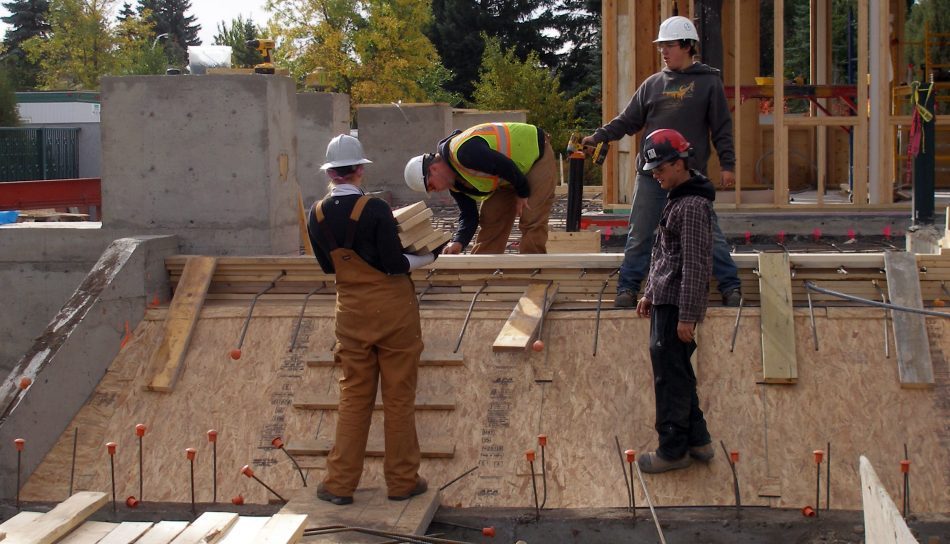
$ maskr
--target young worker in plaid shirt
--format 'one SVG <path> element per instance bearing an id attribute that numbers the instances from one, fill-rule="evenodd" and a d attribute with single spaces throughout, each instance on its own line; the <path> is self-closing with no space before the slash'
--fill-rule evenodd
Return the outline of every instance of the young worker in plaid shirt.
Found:
<path id="1" fill-rule="evenodd" d="M 712 265 L 714 188 L 708 178 L 687 166 L 692 147 L 682 134 L 672 129 L 659 129 L 648 135 L 643 145 L 644 167 L 669 194 L 661 218 L 652 252 L 651 265 L 643 297 L 637 304 L 637 315 L 650 318 L 650 352 L 653 370 L 656 402 L 656 429 L 660 438 L 657 451 L 640 454 L 638 463 L 642 472 L 657 473 L 688 467 L 694 458 L 707 463 L 714 457 L 714 451 L 697 395 L 695 375 L 689 359 L 696 348 L 695 329 L 705 315 Z"/>

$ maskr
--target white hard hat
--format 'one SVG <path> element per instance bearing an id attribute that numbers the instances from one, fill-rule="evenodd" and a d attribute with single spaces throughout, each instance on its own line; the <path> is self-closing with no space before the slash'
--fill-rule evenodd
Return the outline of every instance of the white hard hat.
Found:
<path id="1" fill-rule="evenodd" d="M 427 193 L 425 179 L 426 175 L 425 170 L 426 163 L 428 163 L 427 154 L 412 157 L 407 163 L 404 170 L 404 175 L 407 186 L 411 189 L 418 192 Z"/>
<path id="2" fill-rule="evenodd" d="M 364 157 L 362 146 L 358 140 L 351 136 L 342 134 L 333 138 L 327 146 L 326 157 L 327 162 L 323 164 L 320 168 L 324 170 L 341 167 L 373 163 Z"/>
<path id="3" fill-rule="evenodd" d="M 660 25 L 657 38 L 654 43 L 670 41 L 685 40 L 690 40 L 699 41 L 698 33 L 692 21 L 686 17 L 680 16 L 673 16 L 663 21 Z"/>

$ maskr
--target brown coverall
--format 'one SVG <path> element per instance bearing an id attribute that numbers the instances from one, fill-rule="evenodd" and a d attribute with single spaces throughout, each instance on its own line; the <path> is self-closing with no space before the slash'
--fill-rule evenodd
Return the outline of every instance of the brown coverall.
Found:
<path id="1" fill-rule="evenodd" d="M 519 230 L 521 231 L 520 254 L 535 254 L 546 253 L 546 243 L 548 236 L 548 220 L 553 203 L 557 176 L 557 168 L 554 153 L 547 138 L 543 153 L 526 174 L 530 189 L 528 203 L 519 220 Z M 479 230 L 472 249 L 472 254 L 504 254 L 515 218 L 517 194 L 512 186 L 506 184 L 500 186 L 481 204 L 479 214 Z"/>
<path id="2" fill-rule="evenodd" d="M 339 496 L 352 497 L 361 477 L 368 435 L 380 376 L 384 415 L 385 454 L 384 471 L 389 496 L 406 496 L 416 486 L 421 458 L 414 417 L 418 362 L 423 348 L 419 312 L 413 284 L 408 275 L 387 275 L 368 264 L 351 249 L 358 220 L 369 197 L 362 196 L 351 213 L 344 247 L 337 247 L 332 236 L 326 236 L 336 273 L 336 343 L 335 359 L 342 364 L 343 376 L 340 380 L 340 398 L 335 442 L 327 460 L 327 475 L 323 483 L 328 492 Z M 324 220 L 321 204 L 314 206 L 318 223 Z"/>

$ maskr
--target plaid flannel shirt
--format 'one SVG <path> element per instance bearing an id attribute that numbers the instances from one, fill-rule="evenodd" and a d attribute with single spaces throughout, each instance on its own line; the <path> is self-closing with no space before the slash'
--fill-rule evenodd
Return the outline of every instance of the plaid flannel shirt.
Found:
<path id="1" fill-rule="evenodd" d="M 712 201 L 699 195 L 690 194 L 669 199 L 664 208 L 657 231 L 657 237 L 652 251 L 651 264 L 644 295 L 653 305 L 668 304 L 676 305 L 679 310 L 679 320 L 686 322 L 702 322 L 706 310 L 710 277 L 712 270 Z"/>

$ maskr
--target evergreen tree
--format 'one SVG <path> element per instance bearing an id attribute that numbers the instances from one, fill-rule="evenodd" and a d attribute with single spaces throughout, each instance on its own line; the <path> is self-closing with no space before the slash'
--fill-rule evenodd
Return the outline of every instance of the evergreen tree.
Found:
<path id="1" fill-rule="evenodd" d="M 446 89 L 471 99 L 478 73 L 479 62 L 485 49 L 484 36 L 498 38 L 501 48 L 513 50 L 517 58 L 524 61 L 532 51 L 545 66 L 553 67 L 557 65 L 558 39 L 545 31 L 554 28 L 553 3 L 524 0 L 432 0 L 432 23 L 425 32 L 435 46 L 445 66 L 455 74 L 454 78 L 446 84 Z"/>
<path id="2" fill-rule="evenodd" d="M 167 34 L 163 45 L 170 64 L 184 64 L 187 59 L 187 47 L 201 45 L 201 41 L 198 36 L 201 26 L 197 24 L 194 16 L 185 14 L 191 9 L 191 0 L 138 0 L 137 10 L 140 15 L 147 12 L 151 13 L 150 19 L 156 36 Z"/>
<path id="3" fill-rule="evenodd" d="M 263 55 L 255 48 L 249 47 L 245 42 L 258 38 L 261 34 L 261 29 L 250 19 L 246 20 L 240 15 L 228 25 L 222 20 L 218 25 L 218 29 L 213 39 L 213 45 L 232 46 L 232 66 L 237 67 L 250 67 L 263 62 Z"/>
<path id="4" fill-rule="evenodd" d="M 10 16 L 2 17 L 2 21 L 11 27 L 6 33 L 3 40 L 3 51 L 0 55 L 0 68 L 9 75 L 11 85 L 16 89 L 21 89 L 25 90 L 34 88 L 37 84 L 39 68 L 35 62 L 29 60 L 23 47 L 23 43 L 34 37 L 46 37 L 50 30 L 48 21 L 49 5 L 48 0 L 12 0 L 1 4 L 9 11 Z"/>
<path id="5" fill-rule="evenodd" d="M 923 45 L 925 26 L 931 34 L 935 33 L 947 35 L 950 31 L 950 0 L 920 0 L 912 5 L 905 26 L 905 39 L 909 42 L 917 42 L 921 45 L 909 46 L 906 50 L 906 62 L 911 64 L 916 68 L 914 80 L 929 81 L 931 74 L 924 74 L 921 68 L 925 63 L 925 54 Z M 931 37 L 931 42 L 929 50 L 931 64 L 945 64 L 950 63 L 950 48 L 947 37 Z M 944 81 L 950 79 L 950 72 L 947 68 L 943 68 L 940 74 L 935 74 L 935 79 L 945 78 Z M 903 71 L 900 78 L 903 79 Z"/>
<path id="6" fill-rule="evenodd" d="M 592 129 L 602 124 L 601 101 L 602 56 L 601 25 L 601 2 L 597 0 L 558 0 L 554 12 L 554 27 L 560 37 L 558 67 L 561 90 L 569 96 L 578 96 L 576 114 L 581 125 L 586 129 Z"/>
<path id="7" fill-rule="evenodd" d="M 124 22 L 135 16 L 136 12 L 133 8 L 131 2 L 125 2 L 122 8 L 117 17 L 119 22 Z"/>

